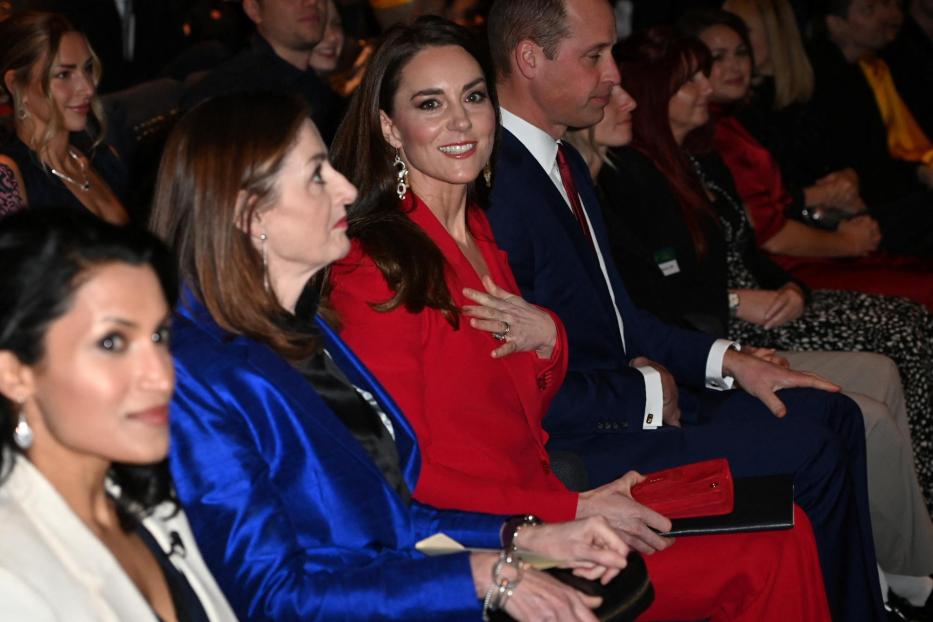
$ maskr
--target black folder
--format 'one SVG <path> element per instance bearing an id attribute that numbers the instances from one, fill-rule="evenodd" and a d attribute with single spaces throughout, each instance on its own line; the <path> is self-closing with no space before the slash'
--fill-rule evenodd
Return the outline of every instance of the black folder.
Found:
<path id="1" fill-rule="evenodd" d="M 731 513 L 724 515 L 673 519 L 671 532 L 661 534 L 668 536 L 683 536 L 716 534 L 783 529 L 789 529 L 794 526 L 793 507 L 793 498 L 794 488 L 792 475 L 771 475 L 734 479 L 734 508 Z"/>

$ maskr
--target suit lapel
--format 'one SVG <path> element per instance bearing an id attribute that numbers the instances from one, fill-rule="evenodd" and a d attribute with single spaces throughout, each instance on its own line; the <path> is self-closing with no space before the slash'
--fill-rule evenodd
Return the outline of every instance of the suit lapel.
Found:
<path id="1" fill-rule="evenodd" d="M 371 393 L 384 412 L 392 422 L 402 470 L 409 489 L 414 491 L 420 472 L 420 457 L 414 431 L 389 394 L 336 333 L 321 317 L 317 315 L 315 322 L 322 332 L 327 350 L 335 362 L 353 384 Z"/>
<path id="2" fill-rule="evenodd" d="M 572 246 L 580 263 L 591 282 L 591 288 L 614 316 L 611 298 L 595 252 L 583 233 L 566 202 L 548 175 L 531 154 L 517 138 L 506 129 L 502 127 L 503 143 L 503 150 L 511 152 L 518 165 L 517 170 L 509 172 L 510 177 L 515 174 L 515 184 L 544 188 L 540 193 L 547 198 L 542 207 L 548 211 L 559 225 L 567 240 Z M 594 240 L 603 249 L 609 248 L 599 209 L 599 205 L 588 173 L 580 168 L 581 157 L 571 146 L 566 145 L 574 181 L 581 196 L 583 208 L 586 212 L 592 225 Z M 611 254 L 607 259 L 611 261 Z"/>

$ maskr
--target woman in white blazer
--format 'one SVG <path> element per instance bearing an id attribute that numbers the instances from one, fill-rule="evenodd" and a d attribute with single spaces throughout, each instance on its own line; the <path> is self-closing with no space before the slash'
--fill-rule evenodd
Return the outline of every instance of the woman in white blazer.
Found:
<path id="1" fill-rule="evenodd" d="M 46 620 L 204 622 L 235 620 L 234 614 L 204 564 L 182 511 L 175 503 L 166 462 L 168 446 L 168 404 L 175 382 L 168 346 L 170 305 L 177 293 L 170 261 L 161 246 L 147 233 L 119 228 L 72 209 L 35 209 L 0 219 L 0 409 L 0 620 L 6 622 Z"/>

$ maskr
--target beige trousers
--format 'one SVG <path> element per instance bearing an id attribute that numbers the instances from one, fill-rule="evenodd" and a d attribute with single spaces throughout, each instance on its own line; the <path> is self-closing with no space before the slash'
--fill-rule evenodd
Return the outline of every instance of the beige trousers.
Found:
<path id="1" fill-rule="evenodd" d="M 866 434 L 869 498 L 875 546 L 879 565 L 885 572 L 913 576 L 925 576 L 933 573 L 933 522 L 928 512 L 915 474 L 909 427 L 900 377 L 894 361 L 880 354 L 857 352 L 812 352 L 780 352 L 794 369 L 818 373 L 842 387 L 844 393 L 855 401 L 863 412 Z"/>

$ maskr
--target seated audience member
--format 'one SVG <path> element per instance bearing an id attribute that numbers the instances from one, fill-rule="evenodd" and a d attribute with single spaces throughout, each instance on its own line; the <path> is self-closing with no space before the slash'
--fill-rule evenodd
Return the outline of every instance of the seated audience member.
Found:
<path id="1" fill-rule="evenodd" d="M 916 224 L 923 207 L 928 214 L 933 198 L 929 191 L 933 186 L 933 166 L 905 160 L 892 156 L 883 117 L 869 81 L 862 69 L 862 61 L 873 63 L 877 54 L 891 39 L 890 12 L 883 4 L 872 0 L 832 0 L 827 2 L 823 14 L 816 22 L 818 33 L 809 52 L 815 75 L 815 87 L 813 97 L 807 107 L 807 114 L 814 118 L 813 127 L 828 148 L 831 161 L 812 165 L 828 164 L 838 169 L 851 167 L 857 173 L 863 196 L 869 205 L 893 203 L 920 193 L 910 205 L 914 208 L 909 215 L 900 213 L 906 221 Z M 933 242 L 929 238 L 917 242 L 917 248 L 928 252 Z M 807 154 L 796 151 L 794 155 L 807 161 Z"/>
<path id="2" fill-rule="evenodd" d="M 108 221 L 122 224 L 128 217 L 119 197 L 123 189 L 127 171 L 113 150 L 103 143 L 103 122 L 102 108 L 95 88 L 101 74 L 101 66 L 83 35 L 75 30 L 64 18 L 52 13 L 20 12 L 0 24 L 0 71 L 4 89 L 13 102 L 13 128 L 0 141 L 0 216 L 27 207 L 39 208 L 52 205 L 60 205 L 88 211 Z"/>
<path id="3" fill-rule="evenodd" d="M 575 451 L 585 460 L 592 486 L 611 481 L 629 469 L 646 471 L 715 455 L 728 457 L 736 474 L 794 472 L 797 478 L 796 499 L 812 520 L 831 608 L 839 620 L 878 619 L 882 609 L 868 510 L 862 417 L 848 398 L 810 390 L 776 390 L 793 386 L 827 386 L 813 377 L 793 372 L 733 349 L 729 342 L 667 325 L 634 306 L 612 262 L 599 207 L 585 163 L 573 148 L 558 142 L 568 127 L 588 127 L 600 121 L 619 75 L 609 50 L 615 39 L 611 10 L 600 0 L 515 0 L 494 2 L 488 18 L 490 45 L 498 73 L 497 88 L 502 110 L 502 137 L 495 166 L 488 217 L 498 246 L 505 250 L 519 289 L 527 301 L 555 311 L 567 329 L 569 354 L 568 375 L 543 419 L 550 451 Z M 729 387 L 734 381 L 745 390 L 726 393 L 706 390 Z M 824 504 L 830 493 L 841 504 L 830 510 Z M 816 492 L 828 484 L 835 492 Z"/>
<path id="4" fill-rule="evenodd" d="M 345 36 L 341 16 L 334 0 L 327 0 L 327 22 L 321 39 L 312 49 L 308 59 L 308 66 L 321 78 L 326 80 L 337 68 L 345 42 Z"/>
<path id="5" fill-rule="evenodd" d="M 208 565 L 240 617 L 249 620 L 403 620 L 476 619 L 496 601 L 515 619 L 596 620 L 589 608 L 600 603 L 538 571 L 526 568 L 510 597 L 495 596 L 500 578 L 516 579 L 513 570 L 497 568 L 501 555 L 489 551 L 426 558 L 414 548 L 420 539 L 441 531 L 467 545 L 491 548 L 513 544 L 571 565 L 584 577 L 610 579 L 626 564 L 627 546 L 603 518 L 560 524 L 523 527 L 513 541 L 506 517 L 436 510 L 409 498 L 419 476 L 420 455 L 409 424 L 381 387 L 316 312 L 319 283 L 312 277 L 349 250 L 344 207 L 355 200 L 357 190 L 330 165 L 325 147 L 302 102 L 281 94 L 221 96 L 199 105 L 180 121 L 169 141 L 160 172 L 151 224 L 177 251 L 186 290 L 173 322 L 177 388 L 172 403 L 171 464 L 180 501 L 185 506 Z"/>
<path id="6" fill-rule="evenodd" d="M 918 304 L 896 299 L 842 291 L 815 291 L 808 306 L 803 291 L 786 273 L 760 255 L 728 172 L 714 154 L 693 159 L 682 147 L 709 119 L 703 108 L 711 90 L 705 80 L 712 63 L 710 81 L 723 80 L 724 58 L 713 59 L 700 41 L 679 36 L 666 27 L 634 35 L 621 48 L 622 87 L 615 87 L 604 117 L 593 129 L 568 133 L 570 141 L 579 143 L 599 185 L 601 205 L 614 260 L 636 304 L 672 323 L 708 330 L 742 341 L 780 349 L 823 350 L 853 349 L 886 351 L 905 362 L 905 369 L 919 375 L 919 396 L 914 395 L 911 414 L 915 423 L 919 463 L 926 467 L 933 457 L 926 449 L 933 426 L 933 317 Z M 866 352 L 779 352 L 794 368 L 817 372 L 838 383 L 859 404 L 865 419 L 869 491 L 874 539 L 879 563 L 886 573 L 908 574 L 933 587 L 933 523 L 917 482 L 904 399 L 896 366 L 888 358 Z M 656 105 L 632 111 L 633 102 L 627 91 L 636 98 Z M 871 333 L 856 329 L 869 318 L 875 330 Z M 759 278 L 779 288 L 775 290 L 761 289 Z"/>
<path id="7" fill-rule="evenodd" d="M 790 207 L 793 213 L 803 216 L 828 208 L 855 213 L 866 210 L 859 192 L 857 176 L 852 170 L 833 171 L 814 180 L 809 179 L 798 169 L 795 159 L 789 156 L 789 141 L 797 134 L 809 134 L 808 129 L 802 126 L 802 109 L 812 96 L 814 85 L 813 72 L 797 26 L 794 11 L 787 0 L 726 0 L 723 9 L 739 16 L 748 27 L 749 57 L 755 61 L 747 94 L 741 105 L 731 111 L 746 129 L 769 150 L 780 167 L 782 180 L 793 201 Z M 719 13 L 708 10 L 700 10 L 681 17 L 681 25 L 686 26 L 694 23 L 695 17 Z M 814 140 L 806 146 L 818 157 L 822 147 Z M 705 27 L 705 22 L 693 28 Z"/>
<path id="8" fill-rule="evenodd" d="M 882 50 L 881 55 L 889 67 L 898 92 L 925 133 L 927 137 L 933 136 L 933 0 L 908 0 L 904 22 L 896 39 Z"/>
<path id="9" fill-rule="evenodd" d="M 4 620 L 146 620 L 171 622 L 185 620 L 228 622 L 236 617 L 205 566 L 184 515 L 174 498 L 166 458 L 169 442 L 168 405 L 174 385 L 169 345 L 171 303 L 177 294 L 173 263 L 162 245 L 147 232 L 121 229 L 84 213 L 65 208 L 23 211 L 0 220 L 0 423 L 0 525 L 0 617 Z"/>
<path id="10" fill-rule="evenodd" d="M 880 221 L 867 214 L 848 214 L 833 231 L 789 217 L 795 201 L 784 185 L 782 170 L 772 153 L 747 129 L 748 115 L 742 114 L 749 91 L 754 63 L 752 45 L 743 21 L 733 14 L 719 11 L 693 12 L 680 23 L 684 30 L 701 38 L 713 52 L 714 57 L 731 54 L 722 70 L 729 75 L 711 82 L 715 122 L 712 142 L 730 170 L 741 198 L 754 225 L 756 243 L 774 255 L 774 260 L 808 285 L 834 289 L 848 289 L 913 298 L 933 309 L 933 265 L 927 260 L 871 255 L 879 243 L 895 251 L 901 243 L 908 247 L 913 243 L 907 239 L 917 234 L 916 242 L 927 237 L 922 233 L 927 223 L 933 236 L 933 212 L 926 210 L 926 219 L 913 220 L 895 211 L 869 209 Z"/>
<path id="11" fill-rule="evenodd" d="M 312 119 L 319 128 L 328 143 L 339 122 L 343 109 L 340 99 L 322 80 L 310 64 L 313 49 L 322 41 L 328 22 L 328 4 L 322 0 L 315 2 L 294 2 L 290 0 L 242 0 L 243 10 L 256 27 L 256 33 L 248 47 L 193 85 L 182 99 L 182 106 L 187 109 L 212 96 L 242 92 L 274 91 L 300 95 L 308 104 Z"/>
<path id="12" fill-rule="evenodd" d="M 411 27 L 395 27 L 377 50 L 334 144 L 335 164 L 360 183 L 361 197 L 348 214 L 353 244 L 350 254 L 330 270 L 330 302 L 339 317 L 343 337 L 390 393 L 411 422 L 424 458 L 413 498 L 439 507 L 506 513 L 523 509 L 555 520 L 605 515 L 631 545 L 651 555 L 646 560 L 656 593 L 655 605 L 640 619 L 778 620 L 827 616 L 820 593 L 786 593 L 806 582 L 802 575 L 767 590 L 754 567 L 775 564 L 793 574 L 791 558 L 807 573 L 816 556 L 803 514 L 802 531 L 687 538 L 672 543 L 649 530 L 669 530 L 670 521 L 632 500 L 629 487 L 644 478 L 633 472 L 601 488 L 577 494 L 568 490 L 552 471 L 541 422 L 547 405 L 562 383 L 567 363 L 566 337 L 556 316 L 522 301 L 504 254 L 497 248 L 482 208 L 489 190 L 483 173 L 495 148 L 496 110 L 486 75 L 476 59 L 475 43 L 463 29 L 439 18 L 418 20 Z M 713 571 L 707 562 L 717 554 L 732 560 Z M 750 580 L 744 590 L 729 587 L 740 576 Z M 775 556 L 775 547 L 789 546 L 789 557 Z M 688 579 L 694 589 L 681 590 Z"/>

